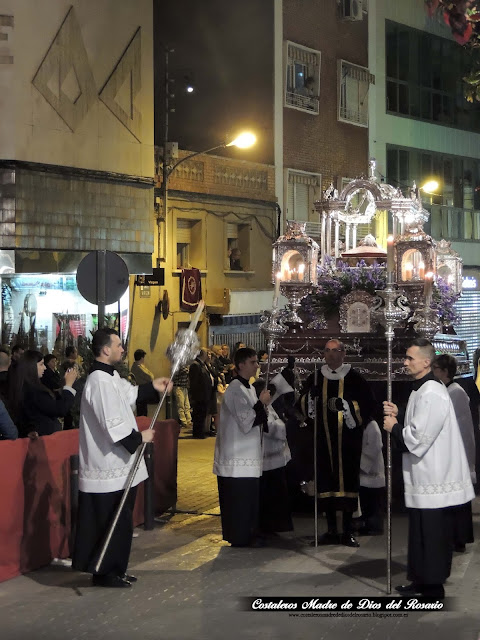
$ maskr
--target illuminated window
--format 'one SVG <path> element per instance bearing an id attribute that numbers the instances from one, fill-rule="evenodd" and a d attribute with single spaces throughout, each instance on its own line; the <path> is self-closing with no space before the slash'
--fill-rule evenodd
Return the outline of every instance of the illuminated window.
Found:
<path id="1" fill-rule="evenodd" d="M 317 116 L 319 112 L 320 77 L 321 52 L 286 41 L 286 81 L 285 106 L 307 112 Z"/>

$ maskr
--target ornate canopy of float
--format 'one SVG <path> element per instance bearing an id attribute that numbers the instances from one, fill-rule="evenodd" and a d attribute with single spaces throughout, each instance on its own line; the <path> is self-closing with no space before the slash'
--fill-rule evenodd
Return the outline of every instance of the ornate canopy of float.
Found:
<path id="1" fill-rule="evenodd" d="M 332 337 L 340 338 L 347 348 L 347 360 L 370 380 L 384 380 L 387 364 L 387 333 L 393 355 L 392 374 L 394 381 L 408 378 L 403 366 L 405 348 L 413 337 L 426 337 L 432 341 L 438 352 L 452 354 L 457 358 L 459 375 L 471 373 L 465 342 L 454 335 L 454 330 L 442 315 L 440 293 L 447 289 L 452 297 L 461 293 L 462 260 L 446 240 L 436 241 L 422 229 L 430 214 L 423 208 L 418 188 L 413 184 L 406 196 L 396 187 L 377 181 L 375 161 L 371 160 L 368 177 L 360 177 L 349 182 L 340 193 L 331 185 L 314 205 L 321 222 L 320 245 L 305 233 L 306 223 L 289 222 L 285 233 L 273 245 L 272 281 L 276 284 L 273 311 L 265 313 L 263 330 L 274 346 L 271 361 L 272 373 L 284 366 L 288 356 L 294 355 L 299 373 L 306 376 L 321 359 L 325 342 Z M 377 235 L 361 237 L 361 225 L 368 225 L 376 217 Z M 286 309 L 278 310 L 277 300 L 279 291 L 289 300 Z M 347 280 L 353 283 L 343 295 L 335 296 L 336 281 L 339 293 Z M 328 310 L 323 302 L 331 303 Z M 392 232 L 387 239 L 388 227 Z"/>

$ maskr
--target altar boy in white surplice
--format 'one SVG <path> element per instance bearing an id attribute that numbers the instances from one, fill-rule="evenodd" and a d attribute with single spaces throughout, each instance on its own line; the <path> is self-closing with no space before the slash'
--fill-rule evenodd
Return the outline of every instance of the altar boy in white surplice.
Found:
<path id="1" fill-rule="evenodd" d="M 268 430 L 265 406 L 271 402 L 269 390 L 263 390 L 258 397 L 255 390 L 248 381 L 255 374 L 258 367 L 257 353 L 251 348 L 240 348 L 235 355 L 235 368 L 238 376 L 229 384 L 224 396 L 220 411 L 220 418 L 216 441 L 213 470 L 217 477 L 223 538 L 236 547 L 259 546 L 263 543 L 257 536 L 259 504 L 259 486 L 263 465 L 262 440 L 262 429 Z"/>

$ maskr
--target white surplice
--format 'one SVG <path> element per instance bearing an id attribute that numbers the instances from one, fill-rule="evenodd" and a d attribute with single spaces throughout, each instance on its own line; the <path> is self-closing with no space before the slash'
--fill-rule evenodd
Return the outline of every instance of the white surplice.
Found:
<path id="1" fill-rule="evenodd" d="M 402 433 L 405 444 L 409 451 L 403 454 L 403 474 L 405 489 L 405 503 L 407 507 L 419 509 L 434 509 L 463 504 L 473 499 L 475 495 L 470 476 L 470 472 L 462 440 L 453 405 L 446 387 L 436 380 L 428 380 L 417 390 L 412 391 L 408 401 Z"/>

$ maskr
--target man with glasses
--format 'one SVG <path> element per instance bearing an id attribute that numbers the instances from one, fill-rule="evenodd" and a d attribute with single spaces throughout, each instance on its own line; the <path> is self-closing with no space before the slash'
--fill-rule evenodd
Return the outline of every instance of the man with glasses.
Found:
<path id="1" fill-rule="evenodd" d="M 236 351 L 234 359 L 237 376 L 229 385 L 225 392 L 220 410 L 220 418 L 216 441 L 213 472 L 217 477 L 223 538 L 236 547 L 263 546 L 261 539 L 256 538 L 258 523 L 259 495 L 259 486 L 263 463 L 262 444 L 262 428 L 267 422 L 267 414 L 265 408 L 271 401 L 270 392 L 264 388 L 258 398 L 255 390 L 248 382 L 255 373 L 259 364 L 256 352 L 250 348 L 240 348 Z"/>
<path id="2" fill-rule="evenodd" d="M 318 373 L 317 387 L 315 387 L 313 373 L 307 380 L 300 399 L 300 405 L 309 425 L 313 426 L 313 420 L 316 404 L 317 418 L 317 495 L 319 510 L 325 512 L 328 530 L 319 538 L 319 544 L 341 544 L 357 548 L 359 544 L 352 532 L 352 517 L 357 508 L 359 488 L 359 476 L 363 429 L 372 417 L 375 406 L 374 398 L 366 380 L 348 364 L 344 363 L 345 357 L 345 347 L 338 339 L 331 339 L 326 344 L 324 350 L 325 364 Z M 343 513 L 343 533 L 338 535 L 336 515 L 337 510 Z"/>

